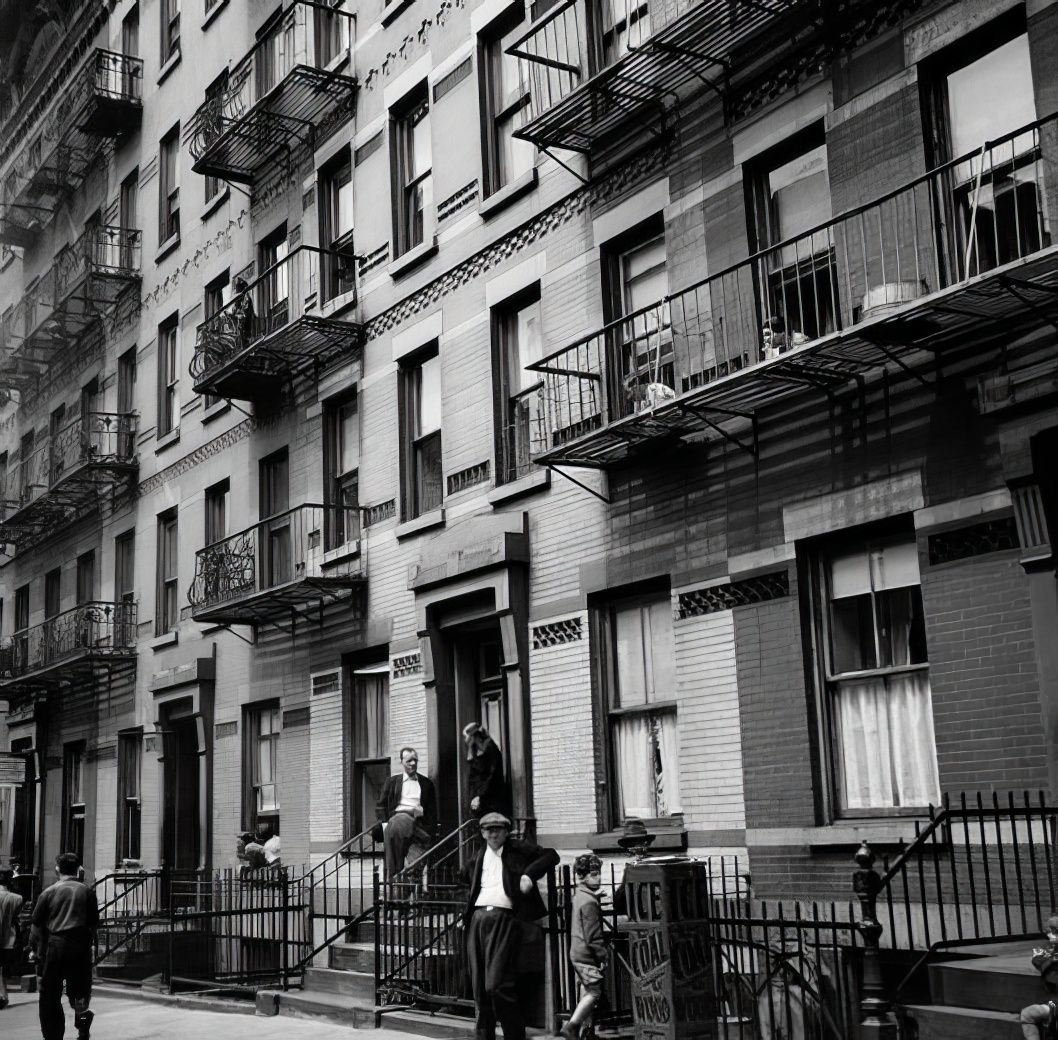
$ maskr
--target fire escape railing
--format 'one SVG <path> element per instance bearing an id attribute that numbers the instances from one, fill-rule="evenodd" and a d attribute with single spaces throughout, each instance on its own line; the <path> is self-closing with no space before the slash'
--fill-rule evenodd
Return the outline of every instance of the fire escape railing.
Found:
<path id="1" fill-rule="evenodd" d="M 1053 145 L 1058 116 L 1050 115 L 939 167 L 875 200 L 849 210 L 804 233 L 764 249 L 729 268 L 607 324 L 528 367 L 544 379 L 534 408 L 541 425 L 529 433 L 536 458 L 557 459 L 573 441 L 592 441 L 611 424 L 642 414 L 653 428 L 632 439 L 683 432 L 678 421 L 665 425 L 664 415 L 692 416 L 702 398 L 712 393 L 698 432 L 735 418 L 748 418 L 781 385 L 785 394 L 807 386 L 843 386 L 858 373 L 915 350 L 932 337 L 931 347 L 964 336 L 972 317 L 936 311 L 896 330 L 894 312 L 910 314 L 929 306 L 929 297 L 969 286 L 999 268 L 1047 253 L 1052 243 L 1048 203 L 1058 185 L 1058 156 Z M 819 343 L 856 334 L 868 347 L 845 357 L 815 349 Z M 1010 297 L 1013 318 L 1032 316 L 1053 294 L 1030 307 Z M 758 391 L 738 389 L 753 386 L 754 372 L 760 375 Z"/>
<path id="2" fill-rule="evenodd" d="M 189 126 L 188 138 L 196 172 L 251 184 L 260 171 L 274 160 L 276 153 L 295 144 L 310 145 L 324 121 L 352 102 L 356 86 L 355 78 L 341 71 L 350 59 L 354 16 L 316 3 L 297 0 L 230 71 L 226 86 L 199 107 Z"/>
<path id="3" fill-rule="evenodd" d="M 21 679 L 81 658 L 134 656 L 137 621 L 136 603 L 126 602 L 92 601 L 62 612 L 38 624 L 16 632 L 0 646 L 0 677 L 8 681 Z"/>

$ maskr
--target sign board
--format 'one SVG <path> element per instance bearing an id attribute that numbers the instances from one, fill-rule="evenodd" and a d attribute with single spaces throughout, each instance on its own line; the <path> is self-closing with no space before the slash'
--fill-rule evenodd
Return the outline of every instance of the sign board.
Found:
<path id="1" fill-rule="evenodd" d="M 25 782 L 26 772 L 26 760 L 23 755 L 4 752 L 0 752 L 0 784 L 13 784 L 21 786 Z"/>

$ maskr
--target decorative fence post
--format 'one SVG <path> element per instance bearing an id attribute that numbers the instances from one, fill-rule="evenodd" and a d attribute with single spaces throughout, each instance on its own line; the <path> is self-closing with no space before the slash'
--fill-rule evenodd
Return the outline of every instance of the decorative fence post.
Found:
<path id="1" fill-rule="evenodd" d="M 897 1040 L 897 1027 L 890 1014 L 890 1003 L 885 999 L 880 960 L 880 937 L 883 929 L 877 919 L 876 902 L 883 879 L 874 869 L 875 853 L 865 841 L 854 856 L 858 868 L 853 874 L 853 887 L 861 907 L 861 920 L 857 924 L 864 946 L 862 995 L 860 1004 L 861 1016 L 861 1035 L 867 1040 Z"/>

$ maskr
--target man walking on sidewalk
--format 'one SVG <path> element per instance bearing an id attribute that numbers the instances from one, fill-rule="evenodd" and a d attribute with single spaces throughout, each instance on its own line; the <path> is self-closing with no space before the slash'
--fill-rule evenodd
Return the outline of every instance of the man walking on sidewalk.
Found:
<path id="1" fill-rule="evenodd" d="M 76 878 L 81 864 L 74 853 L 62 853 L 56 859 L 57 882 L 44 891 L 34 906 L 32 918 L 32 935 L 41 969 L 39 1004 L 39 1016 L 43 1040 L 64 1040 L 65 1020 L 61 1002 L 64 982 L 68 999 L 74 1011 L 79 1040 L 88 1040 L 93 1014 L 88 1008 L 91 996 L 93 940 L 98 923 L 98 907 L 95 893 Z"/>

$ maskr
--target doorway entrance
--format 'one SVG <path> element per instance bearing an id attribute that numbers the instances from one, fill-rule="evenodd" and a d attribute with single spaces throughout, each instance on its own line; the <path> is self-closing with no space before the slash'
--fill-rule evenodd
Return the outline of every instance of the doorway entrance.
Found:
<path id="1" fill-rule="evenodd" d="M 163 737 L 165 749 L 163 776 L 164 798 L 162 847 L 164 862 L 175 870 L 194 871 L 200 867 L 202 848 L 201 805 L 201 757 L 199 753 L 198 720 L 193 713 L 190 698 L 171 707 L 163 714 Z"/>
<path id="2" fill-rule="evenodd" d="M 33 738 L 27 737 L 11 741 L 12 754 L 24 756 L 23 782 L 14 788 L 10 837 L 10 865 L 18 865 L 21 874 L 35 871 L 38 865 L 37 860 L 38 835 L 37 830 L 37 785 L 32 750 Z"/>

